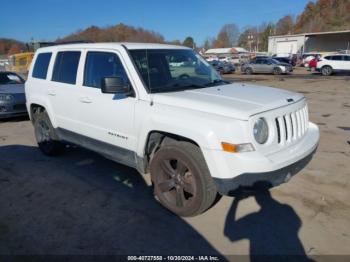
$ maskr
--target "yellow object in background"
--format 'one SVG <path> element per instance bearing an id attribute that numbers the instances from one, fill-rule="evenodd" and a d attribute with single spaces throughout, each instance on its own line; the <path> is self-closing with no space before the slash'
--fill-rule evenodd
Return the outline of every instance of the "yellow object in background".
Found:
<path id="1" fill-rule="evenodd" d="M 34 55 L 34 52 L 26 52 L 24 53 L 20 53 L 12 55 L 9 58 L 9 65 L 7 70 L 10 71 L 23 74 L 27 74 Z"/>

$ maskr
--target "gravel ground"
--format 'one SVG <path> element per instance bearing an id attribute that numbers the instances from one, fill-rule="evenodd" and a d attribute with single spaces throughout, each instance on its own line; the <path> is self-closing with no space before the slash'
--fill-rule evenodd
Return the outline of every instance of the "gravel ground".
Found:
<path id="1" fill-rule="evenodd" d="M 253 75 L 249 76 L 237 74 L 224 76 L 234 81 L 273 86 L 302 93 L 308 98 L 311 121 L 319 125 L 321 133 L 320 146 L 310 165 L 288 183 L 272 189 L 269 194 L 255 194 L 242 199 L 226 197 L 204 214 L 193 218 L 180 218 L 166 211 L 154 200 L 149 182 L 134 170 L 110 161 L 96 154 L 80 148 L 72 148 L 63 156 L 56 158 L 45 157 L 38 151 L 33 134 L 31 123 L 25 118 L 0 121 L 0 254 L 194 254 L 248 255 L 257 254 L 281 254 L 312 255 L 317 260 L 322 260 L 315 255 L 350 255 L 350 98 L 350 76 L 323 77 L 319 75 L 312 75 L 303 69 L 297 69 L 293 75 L 283 76 Z"/>

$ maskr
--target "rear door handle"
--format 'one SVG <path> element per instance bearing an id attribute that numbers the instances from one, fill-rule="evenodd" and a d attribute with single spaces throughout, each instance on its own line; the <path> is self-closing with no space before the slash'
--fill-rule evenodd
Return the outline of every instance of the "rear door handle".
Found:
<path id="1" fill-rule="evenodd" d="M 85 103 L 92 103 L 92 100 L 88 97 L 80 97 L 80 100 L 79 98 L 80 102 Z"/>

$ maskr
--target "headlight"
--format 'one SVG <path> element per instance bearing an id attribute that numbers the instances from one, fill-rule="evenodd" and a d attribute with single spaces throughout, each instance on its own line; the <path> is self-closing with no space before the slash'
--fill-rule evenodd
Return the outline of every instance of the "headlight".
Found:
<path id="1" fill-rule="evenodd" d="M 259 144 L 265 144 L 268 139 L 269 134 L 268 127 L 266 120 L 264 118 L 260 118 L 255 122 L 254 126 L 253 131 L 255 139 Z"/>
<path id="2" fill-rule="evenodd" d="M 0 94 L 0 101 L 11 101 L 13 99 L 12 95 L 4 94 Z"/>

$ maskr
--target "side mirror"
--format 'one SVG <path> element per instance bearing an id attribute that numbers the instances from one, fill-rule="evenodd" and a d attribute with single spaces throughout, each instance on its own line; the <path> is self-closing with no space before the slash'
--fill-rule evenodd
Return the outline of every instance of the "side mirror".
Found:
<path id="1" fill-rule="evenodd" d="M 131 92 L 131 88 L 129 84 L 125 83 L 121 77 L 104 77 L 102 80 L 101 87 L 101 91 L 102 93 L 111 94 L 122 94 L 129 95 Z"/>

